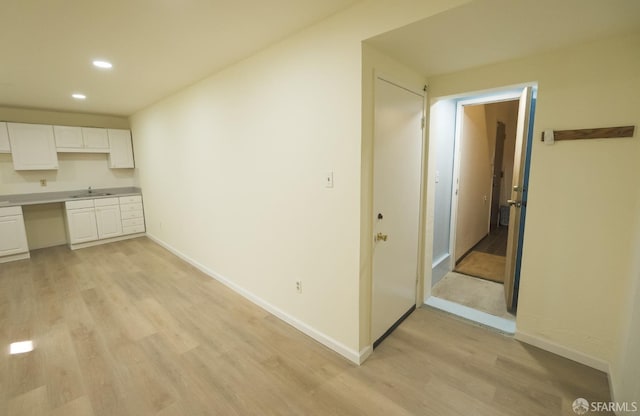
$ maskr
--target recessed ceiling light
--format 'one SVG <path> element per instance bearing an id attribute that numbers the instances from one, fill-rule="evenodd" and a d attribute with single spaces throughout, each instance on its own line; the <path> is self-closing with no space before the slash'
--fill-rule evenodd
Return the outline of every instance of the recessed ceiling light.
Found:
<path id="1" fill-rule="evenodd" d="M 72 97 L 77 100 L 84 100 L 86 99 L 86 95 L 79 93 L 76 93 L 72 94 Z"/>
<path id="2" fill-rule="evenodd" d="M 14 355 L 15 354 L 19 354 L 29 352 L 33 350 L 34 349 L 33 345 L 33 341 L 29 340 L 30 341 L 15 342 L 10 344 L 10 354 Z"/>
<path id="3" fill-rule="evenodd" d="M 105 69 L 111 69 L 113 65 L 110 62 L 101 60 L 94 60 L 93 63 L 94 66 L 98 68 Z"/>

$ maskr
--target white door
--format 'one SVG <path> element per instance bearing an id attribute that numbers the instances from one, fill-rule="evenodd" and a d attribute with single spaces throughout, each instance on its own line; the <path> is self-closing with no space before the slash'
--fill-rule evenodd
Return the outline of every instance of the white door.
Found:
<path id="1" fill-rule="evenodd" d="M 423 96 L 377 77 L 375 85 L 374 158 L 373 193 L 374 239 L 372 305 L 372 341 L 378 341 L 402 318 L 415 307 L 418 258 L 419 213 L 421 177 Z"/>
<path id="2" fill-rule="evenodd" d="M 512 181 L 511 196 L 509 203 L 510 207 L 506 259 L 504 287 L 505 298 L 507 307 L 510 311 L 514 309 L 514 295 L 516 275 L 516 266 L 519 260 L 518 246 L 520 241 L 520 235 L 522 231 L 521 215 L 523 210 L 522 203 L 526 199 L 525 178 L 525 172 L 527 148 L 532 96 L 532 87 L 526 87 L 522 92 L 519 103 L 518 117 L 516 129 L 516 139 Z"/>
<path id="3" fill-rule="evenodd" d="M 28 252 L 28 247 L 24 223 L 23 216 L 21 215 L 13 215 L 9 216 L 0 216 L 0 256 L 5 256 Z"/>
<path id="4" fill-rule="evenodd" d="M 70 243 L 75 244 L 97 240 L 98 236 L 96 220 L 95 208 L 83 208 L 81 209 L 77 209 L 67 210 L 67 218 L 68 222 Z"/>
<path id="5" fill-rule="evenodd" d="M 99 239 L 109 238 L 122 235 L 122 223 L 120 209 L 120 205 L 110 205 L 112 206 L 95 207 L 96 215 L 96 219 Z"/>

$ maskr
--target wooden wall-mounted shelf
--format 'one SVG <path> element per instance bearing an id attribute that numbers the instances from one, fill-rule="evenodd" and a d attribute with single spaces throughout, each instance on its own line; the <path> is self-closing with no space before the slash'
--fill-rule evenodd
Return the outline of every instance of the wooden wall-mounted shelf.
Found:
<path id="1" fill-rule="evenodd" d="M 593 139 L 633 137 L 635 132 L 635 126 L 622 126 L 620 127 L 597 128 L 589 129 L 563 130 L 554 130 L 553 134 L 554 138 L 554 141 L 567 140 Z M 542 136 L 542 141 L 544 141 L 544 132 Z"/>

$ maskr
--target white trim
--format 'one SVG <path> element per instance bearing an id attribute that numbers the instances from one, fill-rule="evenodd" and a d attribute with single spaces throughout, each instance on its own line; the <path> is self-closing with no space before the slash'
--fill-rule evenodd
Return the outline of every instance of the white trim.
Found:
<path id="1" fill-rule="evenodd" d="M 499 317 L 453 302 L 433 296 L 430 296 L 425 302 L 426 305 L 442 310 L 475 322 L 498 330 L 507 334 L 512 335 L 516 332 L 516 325 L 515 321 Z"/>
<path id="2" fill-rule="evenodd" d="M 503 94 L 506 96 L 509 92 L 513 92 L 517 90 L 521 91 L 526 87 L 538 87 L 538 82 L 536 81 L 522 83 L 503 86 L 480 90 L 471 91 L 445 96 L 434 97 L 437 101 L 446 100 L 463 100 L 471 102 L 474 97 L 485 100 L 491 96 L 498 96 Z M 501 100 L 492 101 L 487 99 L 487 102 L 498 102 Z M 505 99 L 509 101 L 509 98 Z"/>
<path id="3" fill-rule="evenodd" d="M 374 69 L 374 98 L 375 96 L 375 80 L 378 79 L 388 83 L 424 98 L 426 98 L 426 91 L 421 90 L 421 89 L 408 86 L 406 81 L 398 77 L 393 76 L 384 72 Z M 424 115 L 424 109 L 423 111 L 423 117 Z"/>
<path id="4" fill-rule="evenodd" d="M 371 353 L 371 347 L 369 346 L 358 352 L 349 348 L 343 344 L 289 314 L 259 297 L 238 285 L 230 279 L 221 275 L 181 252 L 152 234 L 147 233 L 147 237 L 191 265 L 207 275 L 223 284 L 253 303 L 287 323 L 332 350 L 336 352 L 355 364 L 360 365 Z"/>
<path id="5" fill-rule="evenodd" d="M 361 350 L 359 353 L 359 362 L 356 364 L 362 364 L 373 352 L 373 347 L 374 346 L 370 345 Z"/>
<path id="6" fill-rule="evenodd" d="M 0 257 L 0 263 L 4 263 L 8 262 L 22 260 L 31 258 L 30 257 L 30 252 L 27 251 L 26 253 L 23 253 L 6 256 Z"/>
<path id="7" fill-rule="evenodd" d="M 609 364 L 605 361 L 600 359 L 583 353 L 568 347 L 563 346 L 545 338 L 527 333 L 522 331 L 517 331 L 514 338 L 525 343 L 542 349 L 555 354 L 590 367 L 604 372 L 610 374 Z"/>
<path id="8" fill-rule="evenodd" d="M 114 242 L 126 240 L 134 238 L 141 237 L 145 235 L 145 233 L 134 233 L 136 234 L 131 234 L 114 237 L 105 239 L 101 239 L 83 243 L 73 244 L 69 244 L 69 248 L 72 250 L 75 250 Z"/>
<path id="9" fill-rule="evenodd" d="M 474 105 L 485 104 L 489 104 L 506 101 L 514 101 L 518 100 L 522 94 L 522 87 L 518 90 L 513 90 L 505 91 L 494 93 L 484 94 L 480 96 L 475 96 L 471 98 L 458 100 L 458 102 L 461 106 Z"/>

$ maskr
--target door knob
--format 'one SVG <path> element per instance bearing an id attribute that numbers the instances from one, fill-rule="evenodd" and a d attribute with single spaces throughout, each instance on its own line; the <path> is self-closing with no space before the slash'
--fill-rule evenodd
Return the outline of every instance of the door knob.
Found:
<path id="1" fill-rule="evenodd" d="M 518 208 L 522 206 L 522 202 L 521 201 L 513 200 L 507 200 L 507 203 L 511 206 L 516 206 L 514 207 Z"/>
<path id="2" fill-rule="evenodd" d="M 389 235 L 383 234 L 379 232 L 375 237 L 375 241 L 387 241 Z"/>

